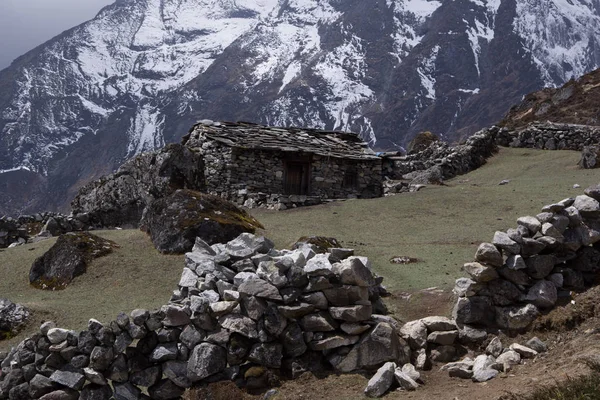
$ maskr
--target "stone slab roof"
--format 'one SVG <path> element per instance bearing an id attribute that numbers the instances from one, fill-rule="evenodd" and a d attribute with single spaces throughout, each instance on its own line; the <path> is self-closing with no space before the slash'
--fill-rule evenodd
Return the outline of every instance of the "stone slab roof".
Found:
<path id="1" fill-rule="evenodd" d="M 215 122 L 208 120 L 202 120 L 194 126 L 185 144 L 194 146 L 196 141 L 201 141 L 205 138 L 216 141 L 227 146 L 238 148 L 261 150 L 275 150 L 287 152 L 297 152 L 310 153 L 324 156 L 362 160 L 375 160 L 379 158 L 358 135 L 352 133 L 292 127 L 287 128 L 271 127 L 245 122 Z"/>

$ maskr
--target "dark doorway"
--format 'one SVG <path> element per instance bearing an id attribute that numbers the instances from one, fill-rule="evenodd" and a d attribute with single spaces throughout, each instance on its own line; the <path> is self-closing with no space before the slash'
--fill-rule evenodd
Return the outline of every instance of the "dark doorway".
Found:
<path id="1" fill-rule="evenodd" d="M 284 188 L 285 194 L 292 195 L 309 195 L 309 186 L 310 164 L 309 162 L 287 161 L 285 165 Z"/>

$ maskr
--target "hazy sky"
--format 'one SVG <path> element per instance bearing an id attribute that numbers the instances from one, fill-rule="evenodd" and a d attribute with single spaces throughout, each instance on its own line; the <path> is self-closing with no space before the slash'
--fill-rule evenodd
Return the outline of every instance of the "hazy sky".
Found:
<path id="1" fill-rule="evenodd" d="M 0 0 L 0 69 L 7 67 L 14 59 L 64 31 L 94 17 L 103 6 L 114 2 L 114 0 Z"/>

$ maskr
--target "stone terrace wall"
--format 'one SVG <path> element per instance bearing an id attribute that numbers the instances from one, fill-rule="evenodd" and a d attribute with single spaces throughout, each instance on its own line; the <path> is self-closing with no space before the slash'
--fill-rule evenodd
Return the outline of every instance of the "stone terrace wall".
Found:
<path id="1" fill-rule="evenodd" d="M 557 124 L 549 123 L 533 123 L 524 128 L 513 131 L 503 128 L 498 131 L 496 140 L 499 145 L 522 148 L 533 148 L 551 150 L 572 150 L 581 151 L 586 146 L 600 143 L 600 127 L 596 126 L 577 125 L 567 124 Z"/>
<path id="2" fill-rule="evenodd" d="M 386 311 L 380 300 L 381 279 L 373 276 L 367 258 L 353 256 L 353 250 L 332 248 L 326 254 L 316 254 L 311 245 L 305 245 L 293 251 L 276 251 L 270 241 L 246 233 L 228 243 L 210 246 L 198 239 L 192 252 L 186 254 L 186 266 L 170 303 L 155 311 L 135 310 L 130 315 L 122 314 L 105 326 L 92 318 L 86 331 L 78 332 L 58 328 L 51 322 L 44 323 L 39 333 L 23 341 L 7 355 L 0 355 L 0 399 L 111 399 L 177 399 L 193 384 L 227 379 L 244 381 L 248 386 L 259 386 L 269 375 L 268 369 L 279 369 L 294 377 L 307 370 L 314 370 L 325 364 L 340 372 L 348 372 L 360 369 L 374 370 L 390 360 L 401 365 L 410 361 L 410 348 L 400 335 L 400 328 L 395 320 L 379 313 Z M 142 393 L 140 388 L 147 388 L 148 397 Z"/>
<path id="3" fill-rule="evenodd" d="M 25 215 L 15 218 L 3 216 L 0 217 L 0 248 L 24 244 L 34 235 L 45 236 L 57 236 L 63 233 L 85 229 L 88 226 L 86 218 L 67 216 L 59 213 L 47 212 L 31 215 Z"/>
<path id="4" fill-rule="evenodd" d="M 482 243 L 477 250 L 474 262 L 465 264 L 464 269 L 471 277 L 458 279 L 454 291 L 459 297 L 454 310 L 454 317 L 458 324 L 475 325 L 513 330 L 524 329 L 542 312 L 553 308 L 561 297 L 569 298 L 571 290 L 581 290 L 596 283 L 600 269 L 600 185 L 586 189 L 585 194 L 543 207 L 542 212 L 536 216 L 525 216 L 517 220 L 517 227 L 506 232 L 496 232 L 491 243 Z"/>
<path id="5" fill-rule="evenodd" d="M 383 175 L 391 179 L 402 179 L 403 175 L 418 171 L 424 171 L 433 168 L 439 169 L 442 178 L 447 179 L 470 172 L 482 166 L 490 156 L 497 152 L 496 135 L 500 130 L 497 126 L 478 132 L 472 136 L 463 144 L 452 147 L 444 142 L 435 142 L 426 149 L 415 154 L 404 156 L 384 158 L 382 171 Z"/>

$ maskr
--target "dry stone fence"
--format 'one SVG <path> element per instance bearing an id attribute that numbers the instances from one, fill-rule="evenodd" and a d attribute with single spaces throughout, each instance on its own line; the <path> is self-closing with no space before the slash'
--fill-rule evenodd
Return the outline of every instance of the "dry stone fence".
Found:
<path id="1" fill-rule="evenodd" d="M 366 258 L 354 256 L 352 249 L 332 248 L 326 253 L 315 253 L 315 246 L 306 244 L 294 250 L 275 250 L 270 240 L 245 233 L 229 243 L 210 246 L 201 240 L 197 241 L 192 251 L 186 254 L 185 269 L 169 303 L 158 310 L 135 310 L 129 315 L 121 314 L 107 325 L 91 318 L 86 330 L 78 332 L 56 327 L 53 322 L 44 322 L 38 334 L 24 340 L 9 353 L 1 356 L 0 399 L 178 399 L 191 385 L 225 379 L 242 380 L 250 387 L 263 385 L 270 368 L 285 371 L 292 377 L 325 364 L 339 372 L 377 369 L 387 361 L 404 365 L 410 362 L 410 348 L 400 335 L 398 323 L 386 314 L 380 296 L 385 293 L 380 279 L 374 275 Z"/>
<path id="2" fill-rule="evenodd" d="M 547 122 L 543 123 L 537 122 L 515 130 L 510 130 L 506 128 L 499 129 L 496 138 L 498 144 L 506 147 L 533 148 L 551 150 L 570 150 L 581 151 L 586 146 L 600 144 L 600 127 L 594 126 L 567 124 L 562 124 Z"/>
<path id="3" fill-rule="evenodd" d="M 600 251 L 597 246 L 600 241 L 600 185 L 585 189 L 585 194 L 543 207 L 540 215 L 520 217 L 517 221 L 517 226 L 504 232 L 496 232 L 491 242 L 480 245 L 475 256 L 475 262 L 465 264 L 464 269 L 470 277 L 458 279 L 454 291 L 459 297 L 454 310 L 456 323 L 514 330 L 526 328 L 541 312 L 553 308 L 560 297 L 568 297 L 571 290 L 579 291 L 594 284 L 600 269 Z"/>

